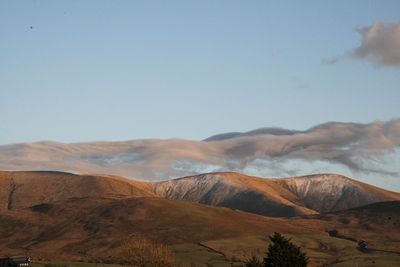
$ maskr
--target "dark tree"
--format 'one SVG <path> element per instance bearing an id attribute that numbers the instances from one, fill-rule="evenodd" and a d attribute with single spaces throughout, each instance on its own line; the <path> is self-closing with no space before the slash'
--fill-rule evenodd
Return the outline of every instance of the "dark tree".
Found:
<path id="1" fill-rule="evenodd" d="M 280 234 L 275 232 L 273 236 L 268 236 L 272 242 L 268 248 L 267 256 L 264 260 L 264 267 L 302 267 L 307 266 L 309 259 L 304 252 L 301 251 L 300 247 L 292 243 L 290 238 L 287 238 Z"/>
<path id="2" fill-rule="evenodd" d="M 366 252 L 367 250 L 366 245 L 367 247 L 367 243 L 363 240 L 360 240 L 358 243 L 358 247 L 359 245 L 358 249 L 361 251 Z"/>

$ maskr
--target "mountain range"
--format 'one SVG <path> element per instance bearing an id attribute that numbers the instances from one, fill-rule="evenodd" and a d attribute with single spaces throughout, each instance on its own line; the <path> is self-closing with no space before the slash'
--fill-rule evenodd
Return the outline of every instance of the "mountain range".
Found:
<path id="1" fill-rule="evenodd" d="M 121 261 L 120 243 L 128 235 L 138 234 L 170 244 L 174 249 L 178 262 L 184 264 L 194 262 L 219 266 L 231 266 L 233 256 L 238 258 L 237 265 L 252 253 L 261 253 L 266 247 L 265 234 L 277 231 L 291 236 L 301 244 L 311 257 L 313 264 L 332 263 L 339 258 L 343 259 L 344 251 L 351 249 L 363 260 L 365 255 L 357 250 L 357 244 L 351 240 L 366 239 L 371 248 L 388 251 L 400 251 L 400 194 L 358 182 L 349 178 L 333 174 L 322 174 L 280 179 L 267 179 L 236 173 L 210 173 L 159 182 L 145 182 L 107 175 L 79 175 L 62 172 L 39 171 L 35 172 L 0 172 L 0 250 L 4 254 L 21 254 L 28 253 L 36 259 L 56 259 L 113 262 Z M 327 233 L 332 230 L 338 231 L 339 237 L 332 237 Z M 382 259 L 384 252 L 376 253 L 377 260 Z"/>
<path id="2" fill-rule="evenodd" d="M 37 171 L 38 172 L 0 172 L 0 181 L 2 190 L 0 192 L 0 201 L 2 209 L 24 208 L 39 204 L 72 198 L 100 196 L 149 197 L 160 197 L 231 208 L 271 217 L 289 217 L 344 210 L 379 202 L 400 200 L 400 194 L 382 189 L 356 181 L 340 175 L 330 174 L 322 174 L 280 179 L 272 179 L 249 176 L 243 174 L 229 172 L 204 174 L 159 182 L 149 182 L 137 181 L 121 177 L 105 175 L 77 175 L 69 173 Z"/>

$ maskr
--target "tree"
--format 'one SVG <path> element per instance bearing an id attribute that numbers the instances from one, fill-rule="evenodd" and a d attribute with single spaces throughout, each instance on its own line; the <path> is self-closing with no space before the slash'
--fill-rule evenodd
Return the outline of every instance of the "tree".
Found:
<path id="1" fill-rule="evenodd" d="M 173 253 L 171 249 L 168 245 L 158 242 L 150 240 L 144 237 L 131 236 L 126 239 L 121 243 L 123 262 L 131 266 L 140 267 L 170 267 L 175 266 L 174 261 Z"/>
<path id="2" fill-rule="evenodd" d="M 287 238 L 280 234 L 275 232 L 273 236 L 268 236 L 272 242 L 268 248 L 267 256 L 264 260 L 264 267 L 303 267 L 307 266 L 309 259 L 306 254 L 301 251 L 300 247 L 292 243 L 290 238 Z"/>
<path id="3" fill-rule="evenodd" d="M 358 246 L 358 248 L 359 250 L 364 252 L 367 251 L 367 247 L 366 249 L 367 244 L 364 240 L 360 240 L 358 243 L 359 248 Z"/>

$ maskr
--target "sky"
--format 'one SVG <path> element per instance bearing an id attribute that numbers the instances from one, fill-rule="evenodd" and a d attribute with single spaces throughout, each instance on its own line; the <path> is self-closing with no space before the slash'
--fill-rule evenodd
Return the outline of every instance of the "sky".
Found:
<path id="1" fill-rule="evenodd" d="M 246 131 L 263 127 L 280 127 L 289 129 L 306 130 L 318 124 L 331 121 L 366 123 L 391 120 L 399 117 L 400 81 L 400 68 L 396 58 L 379 50 L 371 50 L 365 32 L 380 23 L 383 35 L 400 20 L 400 3 L 396 1 L 101 1 L 26 1 L 0 1 L 0 144 L 5 144 L 46 140 L 69 143 L 74 142 L 130 140 L 148 138 L 183 138 L 191 140 L 201 140 L 215 134 L 234 131 Z"/>

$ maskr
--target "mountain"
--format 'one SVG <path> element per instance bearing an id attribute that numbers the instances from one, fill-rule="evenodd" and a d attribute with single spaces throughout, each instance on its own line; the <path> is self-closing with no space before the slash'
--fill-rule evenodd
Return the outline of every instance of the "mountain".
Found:
<path id="1" fill-rule="evenodd" d="M 196 202 L 212 205 L 232 208 L 267 216 L 280 217 L 290 217 L 298 215 L 314 214 L 317 212 L 302 206 L 300 200 L 296 195 L 286 188 L 281 186 L 273 180 L 247 176 L 239 173 L 211 173 L 154 183 L 153 185 L 155 194 L 168 198 Z"/>
<path id="2" fill-rule="evenodd" d="M 395 192 L 388 191 L 383 189 L 353 180 L 344 176 L 333 174 L 318 174 L 312 175 L 274 180 L 278 183 L 287 188 L 297 196 L 302 202 L 305 207 L 321 212 L 327 212 L 343 210 L 366 205 L 373 203 L 389 201 L 400 200 L 400 194 Z"/>
<path id="3" fill-rule="evenodd" d="M 154 191 L 157 195 L 169 198 L 202 203 L 217 206 L 221 206 L 233 208 L 266 216 L 281 217 L 288 217 L 334 211 L 347 209 L 377 202 L 400 200 L 400 194 L 388 191 L 353 180 L 343 176 L 332 174 L 321 174 L 282 179 L 270 179 L 247 176 L 242 174 L 226 173 L 212 173 L 193 176 L 161 182 L 153 183 Z"/>

